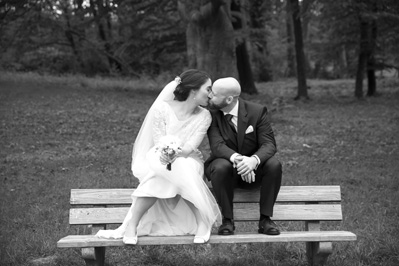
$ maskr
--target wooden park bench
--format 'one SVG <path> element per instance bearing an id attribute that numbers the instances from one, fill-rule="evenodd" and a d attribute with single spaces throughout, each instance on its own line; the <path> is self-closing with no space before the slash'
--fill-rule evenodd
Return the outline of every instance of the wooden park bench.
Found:
<path id="1" fill-rule="evenodd" d="M 230 236 L 220 236 L 216 234 L 212 234 L 208 244 L 278 242 L 306 242 L 308 260 L 310 265 L 321 265 L 325 263 L 328 257 L 332 252 L 332 242 L 339 241 L 356 241 L 356 235 L 346 231 L 321 231 L 320 221 L 342 221 L 341 198 L 340 186 L 282 186 L 275 206 L 273 220 L 278 221 L 304 221 L 304 231 L 286 231 L 277 236 L 270 236 L 257 233 L 257 228 L 250 232 L 236 232 Z M 121 224 L 130 206 L 133 189 L 72 189 L 70 203 L 74 208 L 70 209 L 69 225 L 88 225 L 88 235 L 69 235 L 58 241 L 57 246 L 61 248 L 81 248 L 83 257 L 88 265 L 104 265 L 105 253 L 105 248 L 112 246 L 125 246 L 121 239 L 104 239 L 94 236 L 98 230 L 103 229 L 110 224 Z M 239 222 L 259 221 L 259 193 L 251 191 L 238 190 L 235 194 L 235 205 L 234 210 L 236 226 L 239 230 Z M 138 245 L 162 245 L 193 244 L 193 235 L 173 236 L 163 237 L 147 236 L 139 237 Z"/>

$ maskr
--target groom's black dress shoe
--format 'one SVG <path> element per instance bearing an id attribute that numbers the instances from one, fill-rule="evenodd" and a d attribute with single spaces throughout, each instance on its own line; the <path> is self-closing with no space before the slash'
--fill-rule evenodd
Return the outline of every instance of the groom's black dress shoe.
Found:
<path id="1" fill-rule="evenodd" d="M 270 235 L 279 235 L 280 233 L 279 229 L 278 229 L 276 224 L 269 218 L 265 218 L 259 221 L 259 228 L 258 233 Z"/>
<path id="2" fill-rule="evenodd" d="M 234 233 L 235 228 L 233 220 L 228 218 L 223 218 L 223 222 L 221 226 L 219 227 L 218 234 L 221 235 L 233 235 Z"/>

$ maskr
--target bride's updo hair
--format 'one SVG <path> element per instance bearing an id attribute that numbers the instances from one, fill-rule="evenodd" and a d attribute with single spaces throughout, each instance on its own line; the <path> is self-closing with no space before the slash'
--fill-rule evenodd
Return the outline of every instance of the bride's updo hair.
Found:
<path id="1" fill-rule="evenodd" d="M 180 84 L 178 84 L 174 92 L 175 98 L 175 100 L 180 101 L 186 101 L 189 95 L 192 90 L 195 91 L 199 90 L 201 86 L 207 82 L 210 78 L 208 74 L 205 72 L 200 70 L 194 69 L 190 69 L 185 71 L 178 77 L 176 79 L 180 78 Z"/>

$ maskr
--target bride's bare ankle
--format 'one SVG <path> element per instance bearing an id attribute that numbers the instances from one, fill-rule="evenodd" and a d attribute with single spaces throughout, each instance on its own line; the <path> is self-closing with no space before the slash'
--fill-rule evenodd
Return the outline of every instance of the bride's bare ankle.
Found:
<path id="1" fill-rule="evenodd" d="M 131 226 L 130 228 L 128 227 L 125 232 L 125 236 L 132 237 L 136 237 L 137 235 L 137 227 Z"/>

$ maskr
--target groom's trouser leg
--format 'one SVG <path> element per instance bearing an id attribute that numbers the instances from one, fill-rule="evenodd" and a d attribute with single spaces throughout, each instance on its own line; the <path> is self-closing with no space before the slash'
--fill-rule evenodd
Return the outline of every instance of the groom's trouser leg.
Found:
<path id="1" fill-rule="evenodd" d="M 226 218 L 233 219 L 233 203 L 235 183 L 236 176 L 232 174 L 235 170 L 233 167 L 231 162 L 227 160 L 222 158 L 218 158 L 211 162 L 205 170 L 206 175 L 211 181 L 215 197 L 220 206 L 223 217 Z"/>
<path id="2" fill-rule="evenodd" d="M 276 199 L 278 194 L 280 190 L 282 178 L 282 168 L 281 163 L 274 157 L 272 157 L 266 161 L 266 162 L 259 166 L 256 172 L 256 178 L 261 178 L 260 183 L 261 181 L 260 202 L 260 213 L 264 215 L 272 217 L 273 215 L 273 210 Z"/>

